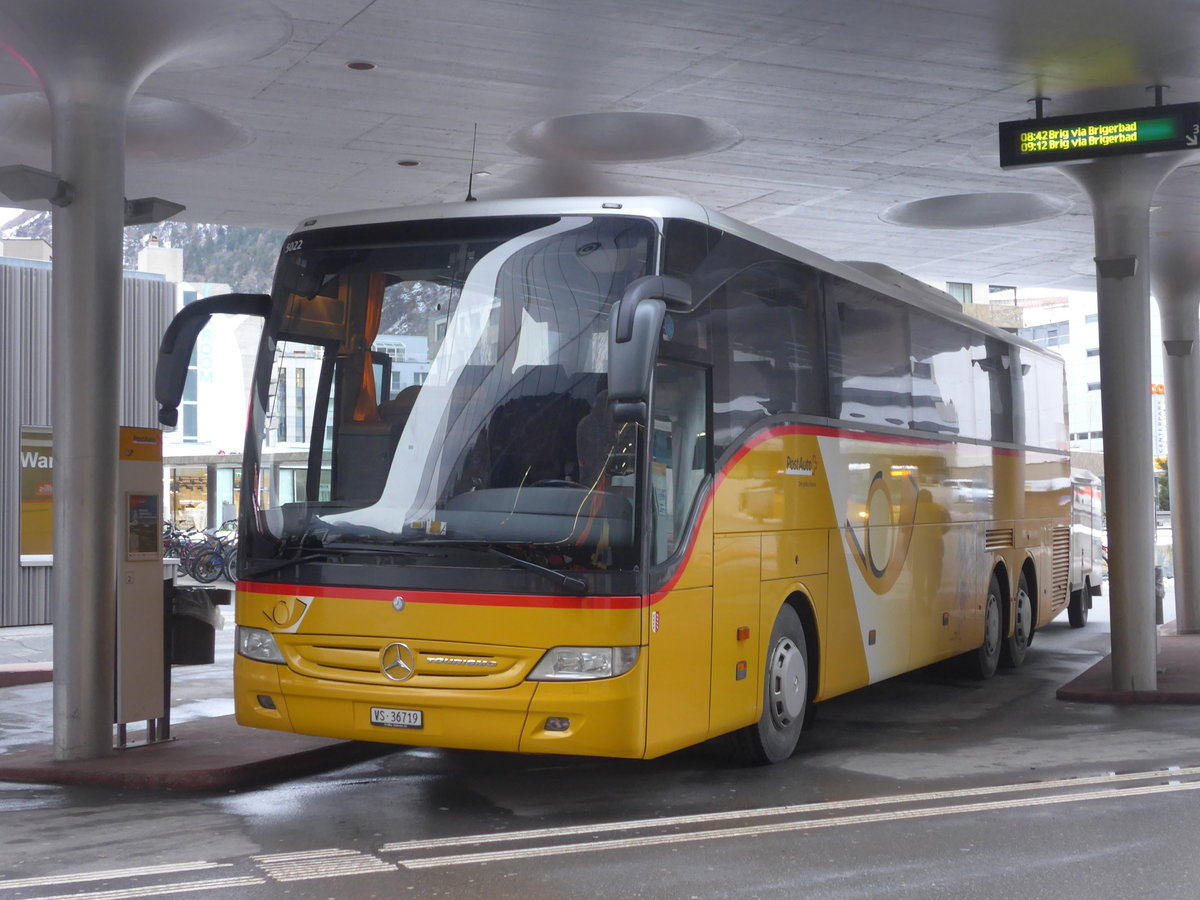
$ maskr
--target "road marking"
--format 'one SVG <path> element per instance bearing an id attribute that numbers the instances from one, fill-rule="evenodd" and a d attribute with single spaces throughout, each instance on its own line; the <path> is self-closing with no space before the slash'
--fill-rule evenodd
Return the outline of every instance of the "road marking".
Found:
<path id="1" fill-rule="evenodd" d="M 202 861 L 184 863 L 171 865 L 167 864 L 151 866 L 29 878 L 0 880 L 0 890 L 56 885 L 123 878 L 134 878 L 162 874 L 171 874 L 225 867 L 231 865 Z"/>
<path id="2" fill-rule="evenodd" d="M 634 836 L 412 858 L 394 864 L 360 851 L 330 848 L 249 857 L 263 871 L 263 876 L 232 877 L 58 895 L 38 900 L 113 900 L 258 886 L 274 882 L 288 882 L 423 869 L 604 851 L 614 851 L 713 840 L 724 840 L 794 832 L 1060 804 L 1199 790 L 1200 781 L 1180 781 L 1200 776 L 1200 767 L 1172 767 L 1160 770 L 959 789 L 607 823 L 390 843 L 376 852 L 447 850 L 457 847 L 596 836 L 626 831 L 662 829 L 789 816 L 795 820 Z M 0 890 L 52 886 L 232 867 L 231 863 L 198 861 L 34 878 L 0 880 Z M 1007 798 L 937 805 L 942 802 L 1018 794 Z M 877 809 L 905 804 L 917 805 L 910 809 Z M 864 807 L 875 807 L 875 811 L 846 815 Z M 1130 783 L 1147 781 L 1167 782 L 1137 786 Z"/>
<path id="3" fill-rule="evenodd" d="M 1087 793 L 1072 793 L 913 809 L 739 827 L 555 845 L 402 860 L 399 865 L 410 870 L 526 859 L 609 850 L 631 849 L 701 841 L 751 837 L 800 831 L 936 817 L 966 813 L 992 811 L 1194 790 L 1200 789 L 1200 781 L 1184 784 L 1170 784 L 1100 790 Z"/>
<path id="4" fill-rule="evenodd" d="M 273 881 L 287 882 L 388 872 L 395 873 L 398 867 L 376 857 L 356 851 L 331 848 L 327 849 L 280 854 L 253 856 L 253 861 L 259 865 Z"/>
<path id="5" fill-rule="evenodd" d="M 1200 775 L 1200 766 L 1136 773 L 1114 774 L 1061 779 L 1043 782 L 1002 785 L 888 796 L 728 811 L 588 825 L 469 835 L 465 836 L 391 843 L 384 845 L 379 852 L 404 852 L 519 841 L 601 834 L 622 831 L 662 828 L 735 820 L 837 811 L 866 807 L 930 802 L 1013 793 L 1030 793 L 1068 787 L 1078 787 Z"/>
<path id="6" fill-rule="evenodd" d="M 126 898 L 153 897 L 171 894 L 260 886 L 266 883 L 265 879 L 256 877 L 235 877 L 231 878 L 134 887 L 122 889 L 69 894 L 38 898 L 38 900 L 126 900 Z"/>

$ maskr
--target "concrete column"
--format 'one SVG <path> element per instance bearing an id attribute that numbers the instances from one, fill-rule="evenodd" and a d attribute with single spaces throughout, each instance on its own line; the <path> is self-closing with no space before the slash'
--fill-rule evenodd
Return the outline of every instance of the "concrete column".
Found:
<path id="1" fill-rule="evenodd" d="M 1200 245 L 1182 220 L 1164 225 L 1172 230 L 1169 237 L 1156 241 L 1154 283 L 1160 313 L 1164 351 L 1164 373 L 1168 420 L 1167 424 L 1177 632 L 1200 633 Z M 1174 218 L 1181 219 L 1185 211 L 1180 211 Z"/>
<path id="2" fill-rule="evenodd" d="M 1060 167 L 1061 172 L 1078 182 L 1091 200 L 1096 243 L 1096 290 L 1099 310 L 1101 407 L 1104 418 L 1104 477 L 1109 539 L 1109 599 L 1112 616 L 1112 689 L 1150 691 L 1158 689 L 1158 633 L 1154 619 L 1154 559 L 1153 420 L 1150 398 L 1150 206 L 1159 185 L 1182 161 L 1180 155 L 1119 157 Z"/>
<path id="3" fill-rule="evenodd" d="M 1096 254 L 1108 538 L 1113 689 L 1150 691 L 1157 690 L 1157 634 L 1155 618 L 1152 410 L 1150 396 L 1150 307 L 1149 210 L 1155 191 L 1163 179 L 1182 161 L 1178 155 L 1120 157 L 1060 167 L 1060 171 L 1077 181 L 1087 192 L 1093 207 Z"/>
<path id="4" fill-rule="evenodd" d="M 61 760 L 96 758 L 112 752 L 117 559 L 116 484 L 121 366 L 122 260 L 125 116 L 130 92 L 94 82 L 78 92 L 52 98 L 53 170 L 76 188 L 73 203 L 54 212 L 54 270 L 52 298 L 53 370 L 52 402 L 55 449 L 55 487 L 53 601 L 54 607 L 54 758 Z"/>

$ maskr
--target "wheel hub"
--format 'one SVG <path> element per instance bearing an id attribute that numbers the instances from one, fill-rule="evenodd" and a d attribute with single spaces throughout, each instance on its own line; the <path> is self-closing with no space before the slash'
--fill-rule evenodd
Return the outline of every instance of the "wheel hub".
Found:
<path id="1" fill-rule="evenodd" d="M 995 652 L 999 646 L 1001 634 L 1001 620 L 999 602 L 989 604 L 986 612 L 985 631 L 985 643 L 989 653 Z"/>
<path id="2" fill-rule="evenodd" d="M 1027 592 L 1019 590 L 1017 598 L 1014 636 L 1021 645 L 1027 644 L 1032 614 L 1032 602 Z"/>
<path id="3" fill-rule="evenodd" d="M 803 655 L 792 640 L 785 638 L 777 645 L 772 654 L 770 670 L 770 697 L 772 717 L 777 726 L 785 727 L 803 714 L 807 698 L 807 670 Z"/>

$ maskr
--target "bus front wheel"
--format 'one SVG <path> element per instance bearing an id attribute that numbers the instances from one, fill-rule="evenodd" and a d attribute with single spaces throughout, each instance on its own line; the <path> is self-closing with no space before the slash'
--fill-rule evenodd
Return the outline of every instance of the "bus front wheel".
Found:
<path id="1" fill-rule="evenodd" d="M 790 757 L 794 752 L 809 709 L 809 676 L 807 647 L 804 629 L 799 617 L 790 605 L 785 604 L 778 614 L 770 637 L 769 652 L 764 669 L 763 708 L 759 721 L 735 733 L 735 743 L 740 756 L 746 761 L 755 764 L 775 763 Z"/>

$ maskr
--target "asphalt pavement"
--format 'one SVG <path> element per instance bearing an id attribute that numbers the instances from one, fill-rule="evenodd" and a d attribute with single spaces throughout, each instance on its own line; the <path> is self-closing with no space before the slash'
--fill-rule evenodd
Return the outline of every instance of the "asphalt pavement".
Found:
<path id="1" fill-rule="evenodd" d="M 232 693 L 233 627 L 230 607 L 223 607 L 225 622 L 216 632 L 215 658 L 211 664 L 172 667 L 168 738 L 149 742 L 136 722 L 126 727 L 126 746 L 96 760 L 55 760 L 53 741 L 53 631 L 51 626 L 0 628 L 0 781 L 11 781 L 196 791 L 233 790 L 296 778 L 398 750 L 390 745 L 333 740 L 241 727 L 234 721 Z M 1175 635 L 1171 625 L 1159 626 L 1158 691 L 1114 690 L 1108 655 L 1057 689 L 1065 721 L 1076 703 L 1142 704 L 1151 703 L 1200 704 L 1200 635 Z M 1098 597 L 1091 627 L 1107 629 L 1107 599 Z M 1175 605 L 1170 580 L 1164 606 L 1170 616 Z"/>

